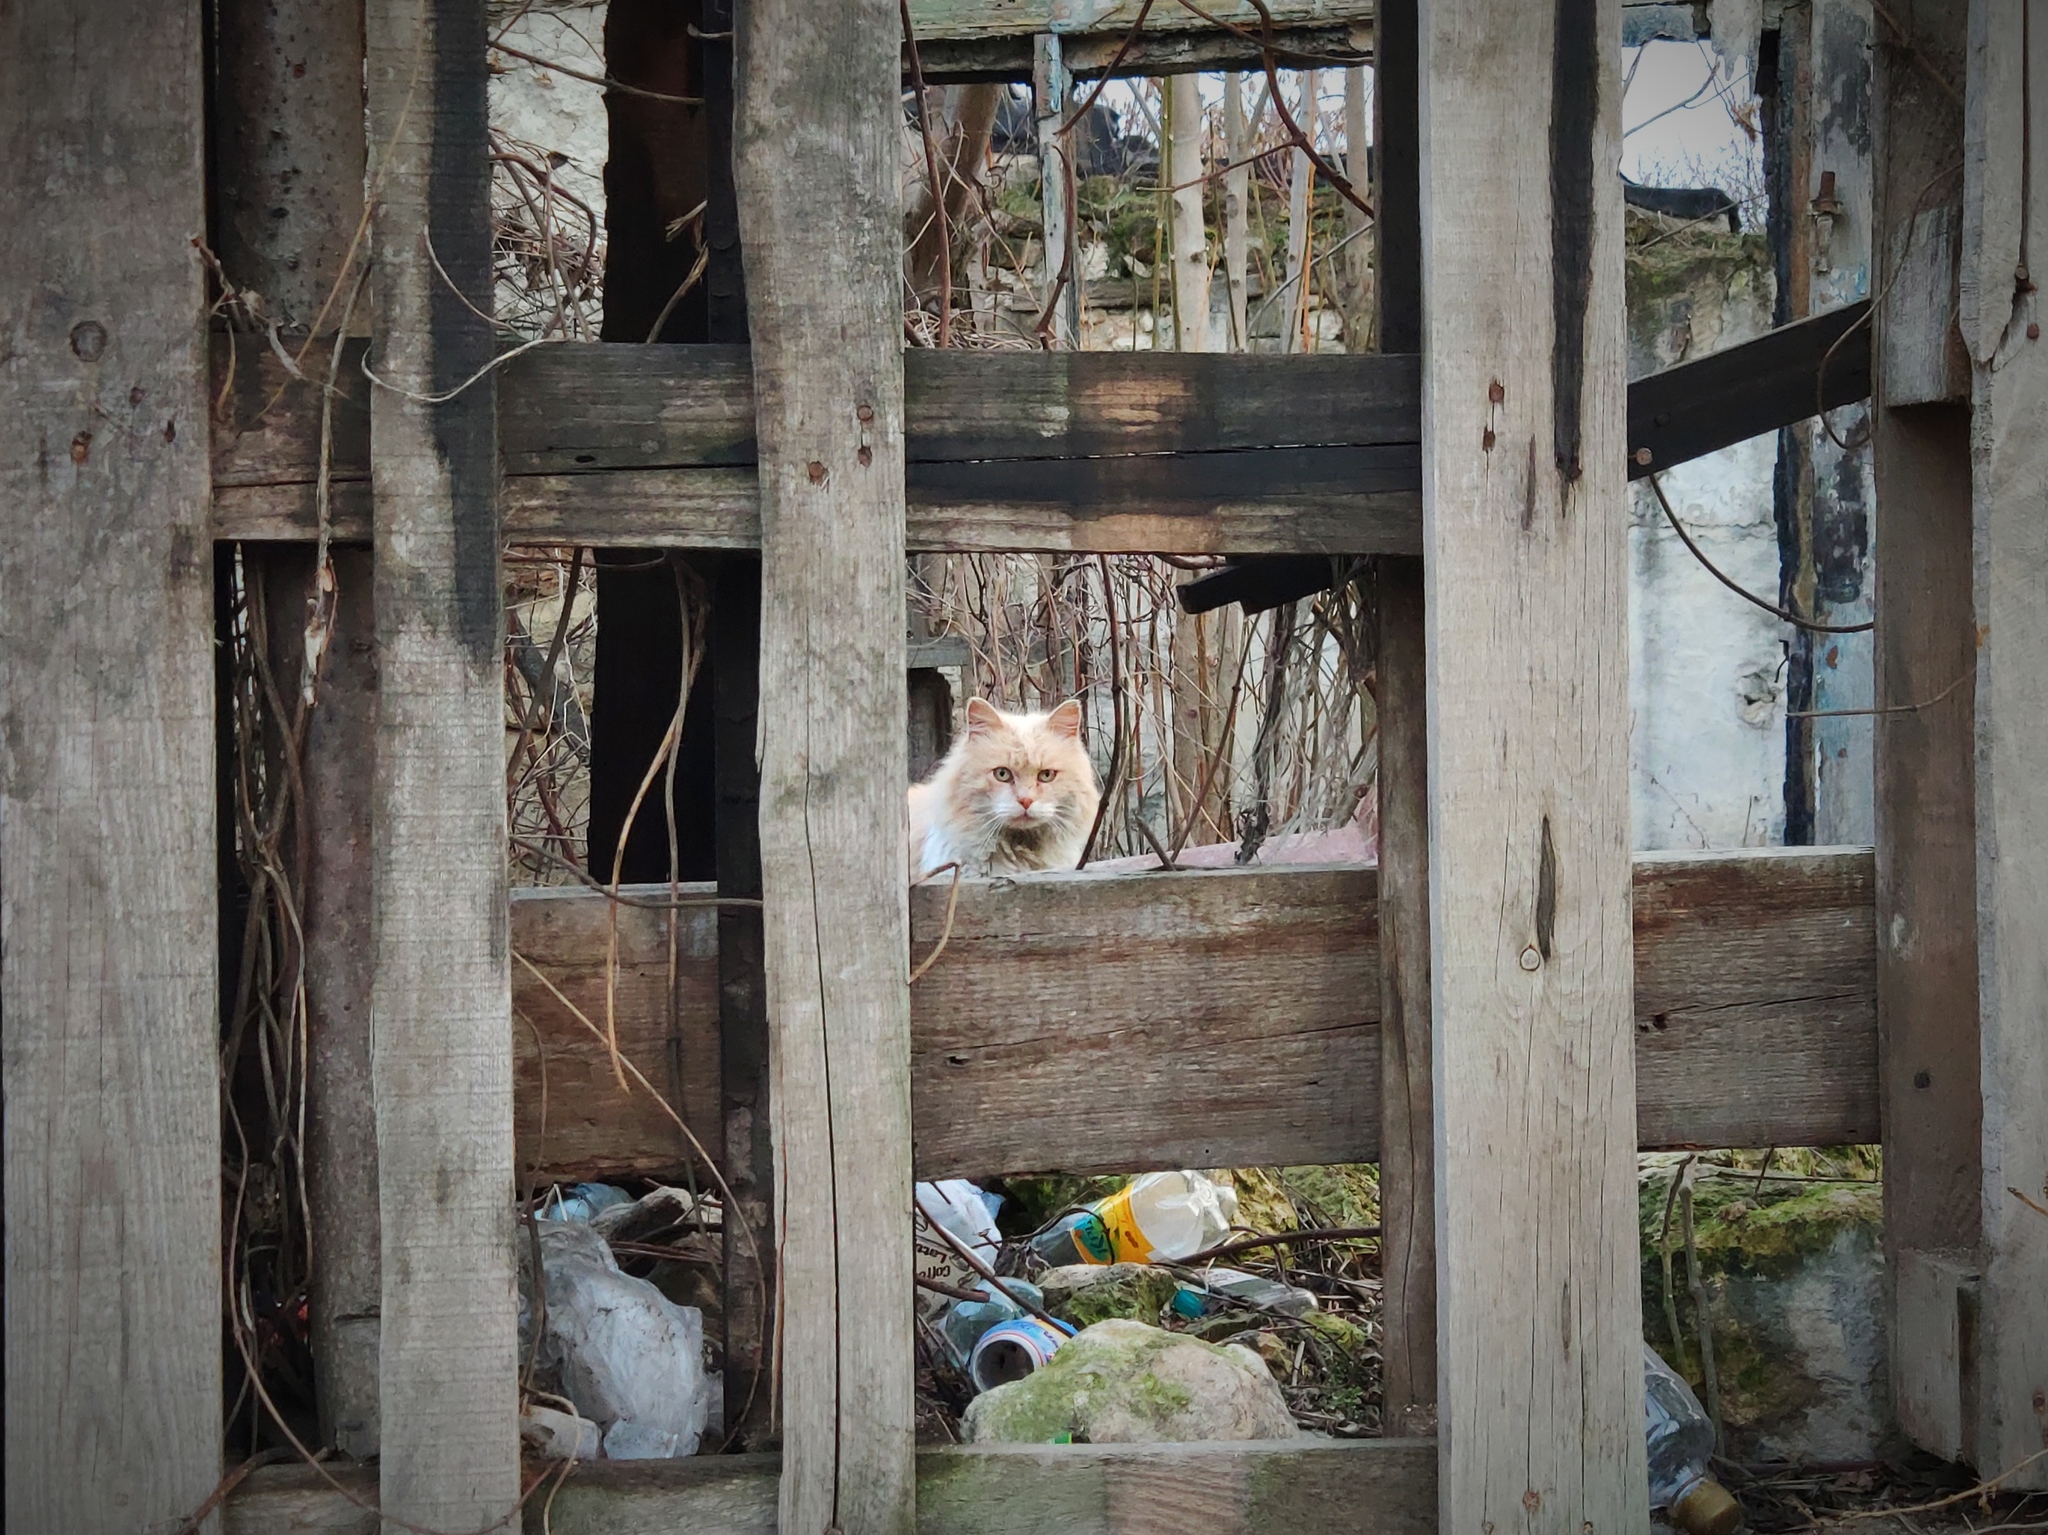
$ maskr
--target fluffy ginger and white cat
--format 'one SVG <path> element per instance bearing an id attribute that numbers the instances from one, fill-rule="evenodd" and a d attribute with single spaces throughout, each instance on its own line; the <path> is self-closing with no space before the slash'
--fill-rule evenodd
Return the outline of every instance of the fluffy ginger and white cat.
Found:
<path id="1" fill-rule="evenodd" d="M 1069 700 L 1045 714 L 1008 714 L 977 697 L 965 705 L 965 729 L 926 781 L 909 788 L 911 876 L 916 879 L 958 862 L 964 878 L 1077 867 L 1097 812 L 1099 795 L 1090 760 L 1081 739 L 1082 713 L 1079 700 Z"/>

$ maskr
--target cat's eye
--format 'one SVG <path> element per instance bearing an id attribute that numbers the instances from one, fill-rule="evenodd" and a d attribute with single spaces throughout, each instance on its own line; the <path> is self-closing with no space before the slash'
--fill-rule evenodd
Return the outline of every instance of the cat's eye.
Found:
<path id="1" fill-rule="evenodd" d="M 993 769 L 996 780 L 1003 783 L 1010 783 L 1013 778 L 1012 770 L 1004 765 Z"/>
<path id="2" fill-rule="evenodd" d="M 1057 770 L 1049 769 L 1043 769 L 1038 773 L 1038 778 L 1041 783 L 1045 783 L 1053 781 L 1057 776 Z"/>

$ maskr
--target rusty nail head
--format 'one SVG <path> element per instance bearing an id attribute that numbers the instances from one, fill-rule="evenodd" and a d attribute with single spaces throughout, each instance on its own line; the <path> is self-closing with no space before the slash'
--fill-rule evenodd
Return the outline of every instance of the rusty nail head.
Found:
<path id="1" fill-rule="evenodd" d="M 2027 327 L 2026 334 L 2028 340 L 2039 340 L 2041 335 L 2041 326 L 2039 322 L 2030 322 Z"/>
<path id="2" fill-rule="evenodd" d="M 1497 379 L 1490 382 L 1488 396 L 1490 402 L 1497 405 L 1504 401 L 1505 393 L 1504 387 Z"/>
<path id="3" fill-rule="evenodd" d="M 74 436 L 70 446 L 70 456 L 74 464 L 84 465 L 88 457 L 93 434 L 89 431 L 81 431 Z"/>
<path id="4" fill-rule="evenodd" d="M 872 449 L 864 443 L 857 451 L 857 461 L 863 467 L 869 466 L 872 462 L 873 456 Z"/>
<path id="5" fill-rule="evenodd" d="M 808 477 L 811 484 L 820 485 L 825 481 L 827 471 L 822 462 L 814 460 L 809 462 L 807 469 Z"/>
<path id="6" fill-rule="evenodd" d="M 1651 449 L 1647 447 L 1640 447 L 1635 452 L 1633 456 L 1636 463 L 1641 466 L 1648 466 L 1653 460 L 1653 455 Z"/>
<path id="7" fill-rule="evenodd" d="M 864 403 L 857 407 L 857 418 L 864 423 L 871 422 L 874 416 L 874 411 L 871 405 Z"/>

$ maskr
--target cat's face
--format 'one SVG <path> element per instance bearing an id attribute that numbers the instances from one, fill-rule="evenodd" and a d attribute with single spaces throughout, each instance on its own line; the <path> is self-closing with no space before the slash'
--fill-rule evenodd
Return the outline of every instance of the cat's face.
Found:
<path id="1" fill-rule="evenodd" d="M 1019 831 L 1073 821 L 1083 800 L 1093 793 L 1093 770 L 1080 738 L 1082 718 L 1079 701 L 1071 699 L 1044 716 L 1004 714 L 980 698 L 972 698 L 966 706 L 966 731 L 961 747 L 954 792 L 962 810 L 981 824 Z"/>

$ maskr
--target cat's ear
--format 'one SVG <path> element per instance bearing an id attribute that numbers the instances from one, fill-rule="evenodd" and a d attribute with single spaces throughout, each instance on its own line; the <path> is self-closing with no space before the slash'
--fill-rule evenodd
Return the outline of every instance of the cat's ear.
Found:
<path id="1" fill-rule="evenodd" d="M 995 707 L 980 697 L 973 697 L 968 700 L 965 710 L 965 717 L 968 736 L 973 737 L 991 734 L 1002 728 L 1002 716 Z"/>
<path id="2" fill-rule="evenodd" d="M 1083 717 L 1080 699 L 1069 699 L 1058 706 L 1047 716 L 1046 727 L 1053 734 L 1076 740 L 1080 737 Z"/>

